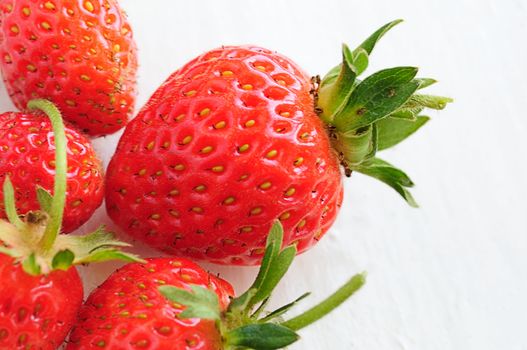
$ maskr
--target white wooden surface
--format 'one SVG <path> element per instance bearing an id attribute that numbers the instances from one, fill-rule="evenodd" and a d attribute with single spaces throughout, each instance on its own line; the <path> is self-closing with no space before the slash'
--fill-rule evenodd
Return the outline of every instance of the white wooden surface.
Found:
<path id="1" fill-rule="evenodd" d="M 283 53 L 294 59 L 311 74 L 323 74 L 338 61 L 341 41 L 356 45 L 379 26 L 395 18 L 407 20 L 385 37 L 374 53 L 370 72 L 383 67 L 412 64 L 421 67 L 421 75 L 438 78 L 441 82 L 429 91 L 454 97 L 457 101 L 442 113 L 431 112 L 433 119 L 418 135 L 383 156 L 410 173 L 417 184 L 414 193 L 422 209 L 410 209 L 385 185 L 359 175 L 346 182 L 346 197 L 339 220 L 319 246 L 299 258 L 275 295 L 275 304 L 286 302 L 308 290 L 315 292 L 306 305 L 327 295 L 355 272 L 368 270 L 368 284 L 357 296 L 338 311 L 302 333 L 303 339 L 291 349 L 315 350 L 440 349 L 485 350 L 498 349 L 527 350 L 527 119 L 525 103 L 527 99 L 527 4 L 526 0 L 358 1 L 332 0 L 258 1 L 252 0 L 218 1 L 121 0 L 131 19 L 140 50 L 139 105 L 143 104 L 160 83 L 174 70 L 203 51 L 225 44 L 254 43 Z M 256 270 L 207 266 L 229 280 L 240 290 L 251 282 Z M 116 265 L 106 264 L 82 269 L 88 291 L 101 282 Z M 95 145 L 106 164 L 110 158 L 119 135 L 95 140 Z M 109 222 L 102 208 L 82 231 Z M 12 108 L 2 88 L 0 105 L 3 112 Z M 143 247 L 138 247 L 146 255 L 157 254 Z"/>

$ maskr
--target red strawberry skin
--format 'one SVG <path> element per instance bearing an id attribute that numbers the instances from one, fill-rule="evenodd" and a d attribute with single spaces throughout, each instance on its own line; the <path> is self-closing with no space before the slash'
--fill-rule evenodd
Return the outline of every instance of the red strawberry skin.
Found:
<path id="1" fill-rule="evenodd" d="M 52 193 L 55 173 L 54 168 L 55 149 L 53 143 L 53 135 L 51 123 L 47 117 L 41 114 L 30 114 L 11 112 L 0 114 L 0 180 L 3 184 L 6 173 L 9 175 L 15 189 L 16 204 L 19 214 L 24 214 L 32 210 L 40 209 L 36 194 L 36 189 L 38 185 Z M 66 204 L 63 222 L 63 232 L 70 232 L 79 227 L 90 218 L 94 211 L 101 205 L 104 194 L 104 179 L 101 163 L 87 138 L 73 128 L 66 126 L 68 163 Z M 5 218 L 2 189 L 0 187 L 0 217 Z"/>
<path id="2" fill-rule="evenodd" d="M 280 218 L 285 230 L 284 245 L 296 243 L 300 253 L 307 250 L 321 238 L 334 221 L 342 201 L 342 183 L 338 160 L 331 148 L 327 132 L 315 112 L 311 80 L 293 62 L 283 56 L 262 48 L 244 46 L 219 48 L 206 53 L 193 60 L 171 76 L 157 91 L 135 119 L 128 125 L 108 168 L 106 202 L 109 215 L 121 228 L 132 236 L 166 252 L 222 264 L 256 265 L 261 259 L 267 234 L 273 221 Z"/>
<path id="3" fill-rule="evenodd" d="M 73 325 L 82 302 L 83 296 L 82 282 L 75 268 L 71 268 L 67 271 L 55 271 L 46 276 L 31 276 L 24 272 L 19 264 L 14 264 L 13 259 L 0 253 L 0 283 L 1 287 L 0 300 L 0 349 L 19 350 L 31 349 L 46 350 L 55 350 L 63 342 Z"/>
<path id="4" fill-rule="evenodd" d="M 36 98 L 46 98 L 55 103 L 63 113 L 66 119 L 88 134 L 95 136 L 113 133 L 123 127 L 132 113 L 136 96 L 136 82 L 137 56 L 131 28 L 124 14 L 115 0 L 0 0 L 0 68 L 9 93 L 17 108 L 24 110 L 29 100 Z"/>
<path id="5" fill-rule="evenodd" d="M 181 306 L 173 304 L 160 294 L 157 288 L 165 284 L 188 289 L 191 283 L 210 289 L 218 295 L 221 307 L 225 309 L 233 292 L 232 286 L 225 281 L 211 275 L 191 261 L 184 259 L 157 258 L 148 260 L 146 264 L 129 264 L 114 273 L 90 295 L 79 314 L 79 320 L 71 335 L 67 350 L 104 349 L 108 350 L 135 349 L 208 350 L 221 350 L 221 337 L 214 321 L 194 319 L 180 319 L 176 316 L 181 312 Z"/>

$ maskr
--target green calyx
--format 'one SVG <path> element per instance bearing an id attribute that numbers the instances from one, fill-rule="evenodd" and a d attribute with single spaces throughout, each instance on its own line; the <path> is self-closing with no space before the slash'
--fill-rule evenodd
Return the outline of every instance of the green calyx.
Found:
<path id="1" fill-rule="evenodd" d="M 402 20 L 396 20 L 380 28 L 353 51 L 345 44 L 342 49 L 343 62 L 328 73 L 319 84 L 316 94 L 316 112 L 326 124 L 330 134 L 332 144 L 348 177 L 355 171 L 371 176 L 391 186 L 412 206 L 418 206 L 408 190 L 414 184 L 405 173 L 386 162 L 376 157 L 377 152 L 394 146 L 415 132 L 428 121 L 429 117 L 420 114 L 426 108 L 440 110 L 453 100 L 446 97 L 419 94 L 418 91 L 435 83 L 433 79 L 416 79 L 418 69 L 414 67 L 398 67 L 381 70 L 361 80 L 357 77 L 365 71 L 369 63 L 369 56 L 378 41 L 384 34 Z"/>
<path id="2" fill-rule="evenodd" d="M 15 191 L 7 174 L 3 186 L 4 200 L 8 221 L 0 219 L 0 252 L 14 258 L 28 274 L 35 275 L 46 274 L 54 270 L 67 270 L 73 265 L 112 260 L 121 260 L 129 262 L 141 262 L 142 260 L 135 255 L 124 252 L 119 249 L 130 245 L 114 239 L 113 234 L 100 228 L 94 232 L 84 236 L 66 235 L 60 235 L 61 226 L 65 207 L 67 184 L 67 140 L 61 115 L 58 109 L 49 101 L 37 99 L 28 102 L 28 109 L 43 112 L 50 118 L 54 134 L 55 152 L 55 167 L 54 196 L 41 187 L 36 188 L 38 201 L 41 207 L 40 211 L 30 212 L 22 217 L 18 216 L 15 204 Z"/>
<path id="3" fill-rule="evenodd" d="M 220 304 L 217 296 L 213 291 L 193 284 L 190 291 L 171 286 L 163 286 L 159 287 L 160 292 L 169 300 L 185 306 L 184 311 L 177 316 L 181 318 L 195 318 L 211 320 L 215 321 L 223 340 L 223 349 L 228 350 L 238 350 L 245 349 L 264 350 L 281 349 L 297 341 L 300 337 L 296 332 L 323 317 L 339 306 L 361 288 L 365 282 L 365 274 L 356 275 L 337 291 L 318 305 L 291 319 L 284 321 L 284 314 L 309 295 L 309 293 L 304 294 L 296 300 L 271 312 L 266 312 L 265 309 L 273 291 L 288 270 L 296 254 L 296 246 L 289 246 L 282 249 L 283 237 L 283 227 L 277 222 L 273 226 L 267 240 L 267 246 L 258 275 L 252 286 L 244 293 L 231 301 L 226 311 L 221 311 Z"/>

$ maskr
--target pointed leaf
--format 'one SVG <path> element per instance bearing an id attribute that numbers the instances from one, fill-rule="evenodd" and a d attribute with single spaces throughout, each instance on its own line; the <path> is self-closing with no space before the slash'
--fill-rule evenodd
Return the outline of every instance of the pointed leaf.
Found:
<path id="1" fill-rule="evenodd" d="M 30 275 L 35 276 L 36 276 L 40 275 L 41 271 L 41 269 L 36 259 L 35 254 L 31 254 L 30 256 L 25 259 L 22 263 L 22 267 L 24 271 Z"/>
<path id="2" fill-rule="evenodd" d="M 406 103 L 418 87 L 418 83 L 412 80 L 417 73 L 417 68 L 411 67 L 395 67 L 397 68 L 386 69 L 373 74 L 360 83 L 354 90 L 346 105 L 335 117 L 334 121 L 335 125 L 340 132 L 346 132 L 367 126 L 389 115 Z"/>
<path id="3" fill-rule="evenodd" d="M 410 206 L 414 207 L 418 206 L 411 194 L 407 189 L 407 187 L 412 187 L 413 183 L 410 179 L 404 172 L 388 163 L 378 158 L 373 158 L 372 160 L 353 169 L 359 172 L 377 179 L 387 184 L 395 190 L 407 201 Z"/>
<path id="4" fill-rule="evenodd" d="M 281 307 L 268 314 L 266 317 L 262 318 L 259 322 L 268 322 L 272 320 L 281 316 L 286 313 L 295 306 L 301 301 L 311 295 L 311 293 L 306 293 L 301 296 L 292 302 Z"/>
<path id="5" fill-rule="evenodd" d="M 75 256 L 74 265 L 82 264 L 95 263 L 101 262 L 112 261 L 135 262 L 145 262 L 138 255 L 122 251 L 117 249 L 111 248 L 102 248 L 87 255 L 79 257 L 80 256 Z"/>
<path id="6" fill-rule="evenodd" d="M 418 115 L 422 112 L 424 108 L 422 107 L 406 107 L 404 106 L 389 115 L 390 118 L 406 119 L 407 120 L 414 121 L 416 120 Z"/>
<path id="7" fill-rule="evenodd" d="M 250 349 L 265 350 L 281 349 L 293 343 L 299 339 L 299 336 L 292 330 L 276 324 L 268 323 L 263 324 L 253 324 L 240 327 L 231 331 L 226 334 L 227 344 L 235 346 L 245 347 Z"/>
<path id="8" fill-rule="evenodd" d="M 196 285 L 191 285 L 191 291 L 189 291 L 172 286 L 162 286 L 158 288 L 161 294 L 171 301 L 185 306 L 185 310 L 177 316 L 183 319 L 194 318 L 214 320 L 220 320 L 221 318 L 219 302 L 218 296 L 213 292 L 203 287 Z"/>
<path id="9" fill-rule="evenodd" d="M 418 116 L 415 120 L 411 120 L 389 117 L 381 120 L 376 123 L 378 130 L 378 150 L 383 150 L 394 146 L 407 138 L 418 130 L 431 119 L 426 116 Z"/>
<path id="10" fill-rule="evenodd" d="M 423 89 L 437 83 L 437 80 L 430 78 L 417 78 L 419 79 L 415 79 L 419 84 L 419 89 Z"/>
<path id="11" fill-rule="evenodd" d="M 357 48 L 352 54 L 352 63 L 355 68 L 355 69 L 357 76 L 359 75 L 366 70 L 369 64 L 369 56 L 366 50 L 362 48 Z"/>
<path id="12" fill-rule="evenodd" d="M 69 269 L 72 265 L 75 257 L 73 253 L 69 249 L 58 252 L 53 258 L 52 263 L 52 268 L 55 270 L 61 270 L 65 271 Z"/>
<path id="13" fill-rule="evenodd" d="M 377 30 L 360 45 L 355 49 L 354 53 L 362 49 L 366 51 L 368 55 L 372 52 L 375 46 L 380 39 L 392 28 L 403 21 L 399 19 L 386 24 Z"/>
<path id="14" fill-rule="evenodd" d="M 297 251 L 296 246 L 289 246 L 284 249 L 276 258 L 272 263 L 271 268 L 263 281 L 257 291 L 256 295 L 253 297 L 249 306 L 252 306 L 266 299 L 270 296 L 272 292 L 288 270 L 296 255 Z"/>
<path id="15" fill-rule="evenodd" d="M 424 107 L 433 109 L 437 110 L 441 110 L 445 108 L 447 104 L 453 102 L 453 99 L 447 97 L 430 95 L 426 95 L 416 94 L 411 97 L 405 105 L 405 107 L 409 108 L 416 107 Z"/>
<path id="16" fill-rule="evenodd" d="M 12 223 L 18 230 L 22 230 L 25 225 L 20 219 L 17 213 L 16 204 L 16 200 L 13 186 L 9 176 L 6 176 L 3 185 L 4 204 L 6 215 L 10 223 Z"/>
<path id="17" fill-rule="evenodd" d="M 42 210 L 49 214 L 51 209 L 51 205 L 53 198 L 51 194 L 46 190 L 40 186 L 37 186 L 37 198 L 39 203 Z"/>

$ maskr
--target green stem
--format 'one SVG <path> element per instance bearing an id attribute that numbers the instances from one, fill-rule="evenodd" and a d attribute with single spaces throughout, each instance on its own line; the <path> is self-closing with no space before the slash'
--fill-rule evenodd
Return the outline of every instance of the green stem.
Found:
<path id="1" fill-rule="evenodd" d="M 28 102 L 28 109 L 33 110 L 40 110 L 48 116 L 51 122 L 54 134 L 55 152 L 55 174 L 53 198 L 51 205 L 50 216 L 50 220 L 39 244 L 43 251 L 49 251 L 52 247 L 59 233 L 62 222 L 66 197 L 67 181 L 67 141 L 65 133 L 65 129 L 60 112 L 54 104 L 49 101 L 41 99 L 38 99 Z"/>
<path id="2" fill-rule="evenodd" d="M 4 202 L 5 209 L 7 217 L 10 223 L 12 223 L 19 231 L 23 231 L 24 224 L 22 220 L 18 217 L 15 200 L 14 189 L 11 181 L 9 177 L 10 176 L 6 176 L 3 186 Z"/>
<path id="3" fill-rule="evenodd" d="M 339 306 L 350 297 L 364 285 L 366 276 L 364 274 L 358 274 L 353 277 L 343 286 L 324 301 L 300 315 L 288 321 L 281 323 L 281 325 L 295 331 L 299 330 L 315 322 L 326 315 Z"/>

